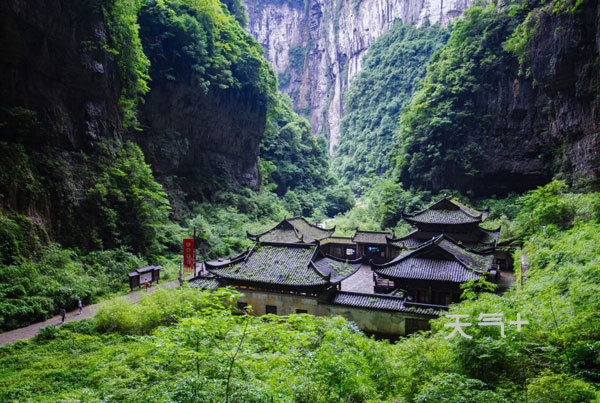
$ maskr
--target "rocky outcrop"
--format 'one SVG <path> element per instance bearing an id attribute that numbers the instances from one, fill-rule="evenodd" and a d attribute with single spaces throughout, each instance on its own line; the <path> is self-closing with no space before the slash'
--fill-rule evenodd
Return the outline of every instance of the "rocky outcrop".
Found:
<path id="1" fill-rule="evenodd" d="M 223 184 L 229 182 L 237 186 L 244 186 L 256 189 L 261 185 L 257 164 L 259 145 L 263 135 L 266 117 L 266 105 L 262 105 L 252 96 L 241 91 L 224 91 L 214 90 L 205 95 L 202 90 L 187 82 L 170 82 L 157 79 L 153 81 L 151 92 L 147 94 L 141 115 L 141 120 L 144 126 L 144 132 L 136 136 L 136 140 L 140 145 L 158 180 L 172 190 L 181 190 L 185 199 L 199 200 L 209 196 L 209 192 L 216 189 L 215 182 Z"/>
<path id="2" fill-rule="evenodd" d="M 263 135 L 266 117 L 266 101 L 243 88 L 235 90 L 215 89 L 206 94 L 190 82 L 172 82 L 155 77 L 139 115 L 142 131 L 125 134 L 118 105 L 122 87 L 121 76 L 114 51 L 109 48 L 112 44 L 105 16 L 100 6 L 102 2 L 66 0 L 8 0 L 0 3 L 0 74 L 4 81 L 0 89 L 0 214 L 26 216 L 47 231 L 51 238 L 64 246 L 109 247 L 94 231 L 103 219 L 102 211 L 116 206 L 102 206 L 104 183 L 95 188 L 100 180 L 106 181 L 104 169 L 116 160 L 118 152 L 128 137 L 142 146 L 155 175 L 171 192 L 172 200 L 198 199 L 228 183 L 255 188 L 260 184 L 257 162 L 260 142 Z"/>
<path id="3" fill-rule="evenodd" d="M 513 191 L 524 191 L 546 183 L 557 173 L 569 179 L 575 186 L 582 185 L 600 189 L 600 7 L 597 2 L 587 1 L 574 13 L 552 12 L 551 4 L 534 11 L 537 28 L 531 39 L 520 75 L 516 63 L 504 81 L 498 83 L 497 92 L 479 100 L 478 104 L 484 106 L 480 113 L 494 116 L 484 149 L 486 154 L 486 162 L 475 187 L 483 194 L 501 194 Z M 455 178 L 449 175 L 446 182 L 455 184 Z"/>
<path id="4" fill-rule="evenodd" d="M 248 9 L 249 21 L 248 31 L 261 43 L 279 78 L 280 88 L 291 96 L 296 110 L 308 117 L 315 133 L 323 133 L 330 141 L 330 151 L 337 144 L 340 132 L 340 122 L 344 109 L 342 95 L 350 80 L 361 68 L 362 59 L 370 44 L 389 30 L 394 21 L 420 25 L 426 22 L 447 24 L 449 20 L 458 16 L 471 4 L 471 0 L 308 0 L 301 1 L 292 0 L 245 0 Z"/>
<path id="5" fill-rule="evenodd" d="M 107 42 L 107 28 L 101 11 L 92 7 L 88 2 L 73 1 L 9 0 L 0 3 L 0 76 L 4 79 L 0 88 L 0 145 L 2 157 L 0 165 L 0 210 L 17 212 L 25 215 L 45 228 L 54 239 L 68 243 L 75 235 L 67 212 L 72 212 L 87 189 L 85 185 L 84 153 L 92 154 L 100 140 L 121 138 L 121 120 L 117 106 L 121 89 L 115 58 L 100 45 Z"/>
<path id="6" fill-rule="evenodd" d="M 539 14 L 538 29 L 530 44 L 528 61 L 532 78 L 536 83 L 540 96 L 547 97 L 548 120 L 546 124 L 546 131 L 554 140 L 562 145 L 562 170 L 568 173 L 574 180 L 581 179 L 592 182 L 594 188 L 600 188 L 600 5 L 595 1 L 587 1 L 574 13 L 553 13 L 543 9 Z"/>
<path id="7" fill-rule="evenodd" d="M 107 52 L 98 44 L 107 43 L 106 25 L 100 11 L 76 1 L 26 1 L 12 0 L 0 3 L 0 71 L 4 81 L 0 89 L 2 106 L 0 119 L 9 125 L 30 116 L 38 128 L 27 133 L 26 137 L 21 135 L 19 127 L 1 125 L 2 140 L 20 141 L 32 145 L 49 145 L 59 147 L 65 150 L 88 149 L 100 138 L 117 138 L 120 130 L 120 119 L 117 107 L 120 89 L 116 64 Z"/>

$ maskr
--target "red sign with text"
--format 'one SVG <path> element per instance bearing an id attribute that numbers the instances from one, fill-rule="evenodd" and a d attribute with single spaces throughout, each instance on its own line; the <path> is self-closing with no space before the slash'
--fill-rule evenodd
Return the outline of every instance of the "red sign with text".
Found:
<path id="1" fill-rule="evenodd" d="M 183 241 L 183 264 L 185 272 L 193 271 L 194 267 L 194 238 L 184 238 Z"/>

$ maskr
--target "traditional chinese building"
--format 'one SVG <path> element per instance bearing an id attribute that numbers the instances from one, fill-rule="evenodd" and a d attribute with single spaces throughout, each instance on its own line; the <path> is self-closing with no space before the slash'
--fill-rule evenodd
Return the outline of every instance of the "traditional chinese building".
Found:
<path id="1" fill-rule="evenodd" d="M 306 295 L 317 295 L 328 290 L 338 288 L 340 282 L 357 271 L 361 264 L 355 261 L 343 260 L 327 256 L 319 256 L 318 245 L 314 243 L 293 243 L 261 242 L 255 244 L 249 251 L 234 258 L 223 262 L 205 262 L 205 269 L 219 279 L 222 284 L 248 288 L 275 291 L 283 291 Z"/>
<path id="2" fill-rule="evenodd" d="M 372 261 L 378 263 L 382 263 L 390 260 L 391 256 L 390 257 L 391 250 L 388 246 L 388 239 L 394 237 L 393 232 L 377 231 L 367 231 L 357 230 L 352 239 L 355 244 L 356 243 L 358 256 L 366 263 Z"/>
<path id="3" fill-rule="evenodd" d="M 387 238 L 389 248 L 394 259 L 384 264 L 372 262 L 371 266 L 375 277 L 377 291 L 401 290 L 411 299 L 416 302 L 447 305 L 453 302 L 458 302 L 462 291 L 460 287 L 465 282 L 482 278 L 494 279 L 497 273 L 498 262 L 495 255 L 500 229 L 488 230 L 479 226 L 487 218 L 488 212 L 475 210 L 449 197 L 443 199 L 416 213 L 403 215 L 403 218 L 413 226 L 413 231 L 403 238 Z"/>
<path id="4" fill-rule="evenodd" d="M 302 217 L 292 217 L 283 220 L 273 228 L 259 234 L 252 234 L 248 233 L 248 237 L 253 241 L 262 242 L 293 243 L 311 243 L 331 237 L 335 231 L 335 227 L 330 229 L 324 229 L 310 223 Z"/>
<path id="5" fill-rule="evenodd" d="M 447 197 L 421 211 L 403 216 L 414 228 L 404 237 L 396 238 L 392 232 L 357 230 L 353 237 L 333 236 L 335 228 L 321 228 L 300 217 L 285 219 L 269 230 L 259 234 L 247 234 L 254 243 L 253 247 L 234 257 L 205 262 L 203 274 L 191 280 L 191 285 L 203 288 L 234 286 L 244 294 L 240 305 L 251 305 L 255 314 L 279 314 L 308 313 L 316 315 L 341 315 L 355 322 L 362 329 L 370 333 L 396 336 L 427 328 L 429 319 L 437 315 L 451 303 L 459 300 L 462 291 L 460 285 L 468 281 L 492 277 L 499 260 L 495 254 L 500 230 L 481 229 L 480 225 L 487 217 L 487 211 L 477 211 Z"/>
<path id="6" fill-rule="evenodd" d="M 373 293 L 371 274 L 367 277 L 371 282 L 370 293 L 341 291 L 341 284 L 355 274 L 362 266 L 354 238 L 332 237 L 334 229 L 323 229 L 309 223 L 300 216 L 282 221 L 273 228 L 260 234 L 247 234 L 255 242 L 253 247 L 234 257 L 205 262 L 203 273 L 190 281 L 190 285 L 206 289 L 212 289 L 225 286 L 233 286 L 244 294 L 240 302 L 240 308 L 251 304 L 254 314 L 281 314 L 306 313 L 323 316 L 341 315 L 353 321 L 362 329 L 369 333 L 395 337 L 428 328 L 428 321 L 439 314 L 445 307 L 413 303 L 400 296 Z M 368 233 L 378 235 L 375 243 L 369 238 L 367 244 L 380 245 L 385 252 L 387 246 L 384 239 L 392 233 Z"/>

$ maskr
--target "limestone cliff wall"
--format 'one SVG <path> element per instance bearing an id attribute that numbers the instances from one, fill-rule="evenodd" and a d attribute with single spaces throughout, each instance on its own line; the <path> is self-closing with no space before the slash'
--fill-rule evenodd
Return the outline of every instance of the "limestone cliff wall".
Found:
<path id="1" fill-rule="evenodd" d="M 93 155 L 99 141 L 110 139 L 118 141 L 121 137 L 121 118 L 117 107 L 121 86 L 116 62 L 110 53 L 94 44 L 107 42 L 107 27 L 101 12 L 87 3 L 70 0 L 11 0 L 0 2 L 0 74 L 2 81 L 0 88 L 0 211 L 18 211 L 46 229 L 52 238 L 66 244 L 75 243 L 75 224 L 69 218 L 70 213 L 78 211 L 80 202 L 88 188 L 89 175 L 84 168 L 85 162 L 83 154 Z"/>
<path id="2" fill-rule="evenodd" d="M 315 133 L 323 133 L 330 141 L 330 150 L 337 144 L 340 132 L 340 122 L 344 109 L 342 94 L 351 79 L 361 68 L 362 59 L 371 43 L 389 30 L 396 19 L 407 23 L 420 25 L 426 22 L 447 24 L 450 20 L 460 15 L 473 1 L 469 0 L 310 0 L 301 1 L 293 0 L 245 0 L 249 17 L 248 30 L 265 49 L 267 58 L 272 63 L 279 78 L 280 88 L 291 96 L 296 110 L 308 117 Z"/>

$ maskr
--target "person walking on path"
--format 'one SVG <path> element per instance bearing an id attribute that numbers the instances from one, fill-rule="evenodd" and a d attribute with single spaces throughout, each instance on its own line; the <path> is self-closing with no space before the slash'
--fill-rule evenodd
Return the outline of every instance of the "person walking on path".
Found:
<path id="1" fill-rule="evenodd" d="M 146 281 L 145 284 L 145 288 L 146 292 L 148 292 L 149 286 L 150 285 L 148 281 Z"/>
<path id="2" fill-rule="evenodd" d="M 63 307 L 61 307 L 60 310 L 60 315 L 62 320 L 61 324 L 65 322 L 66 312 L 65 308 Z"/>
<path id="3" fill-rule="evenodd" d="M 80 297 L 78 300 L 79 315 L 80 313 L 81 315 L 82 309 L 82 301 Z"/>

